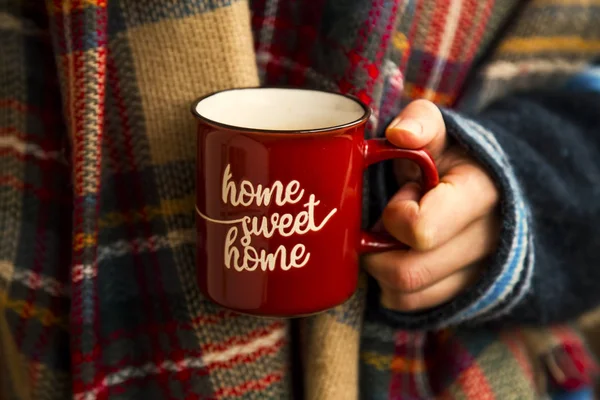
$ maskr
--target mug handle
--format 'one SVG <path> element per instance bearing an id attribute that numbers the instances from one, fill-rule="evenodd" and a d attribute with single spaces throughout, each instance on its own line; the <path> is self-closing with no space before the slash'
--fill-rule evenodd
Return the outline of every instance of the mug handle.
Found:
<path id="1" fill-rule="evenodd" d="M 434 161 L 428 152 L 424 150 L 412 150 L 399 148 L 390 143 L 387 139 L 378 139 L 369 139 L 364 141 L 364 164 L 365 168 L 373 164 L 387 160 L 394 159 L 407 159 L 413 161 L 420 167 L 422 174 L 422 186 L 425 193 L 433 188 L 439 183 L 439 176 Z M 362 231 L 360 241 L 360 253 L 387 251 L 390 250 L 407 248 L 407 246 L 388 234 Z"/>

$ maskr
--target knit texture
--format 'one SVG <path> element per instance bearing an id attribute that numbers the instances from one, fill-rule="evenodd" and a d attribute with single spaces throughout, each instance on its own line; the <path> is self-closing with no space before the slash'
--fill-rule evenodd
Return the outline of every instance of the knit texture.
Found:
<path id="1" fill-rule="evenodd" d="M 437 0 L 342 2 L 337 0 L 173 1 L 40 1 L 7 0 L 0 10 L 0 351 L 0 398 L 35 399 L 292 398 L 288 320 L 245 317 L 218 307 L 202 297 L 195 283 L 195 235 L 194 222 L 195 130 L 189 107 L 194 98 L 214 90 L 265 83 L 329 89 L 357 95 L 374 109 L 367 136 L 381 135 L 386 124 L 410 100 L 421 96 L 458 111 L 477 110 L 517 89 L 554 86 L 585 67 L 600 49 L 600 27 L 592 17 L 600 12 L 594 2 L 566 0 L 537 0 L 517 8 L 517 1 Z M 593 366 L 578 326 L 573 324 L 533 330 L 468 328 L 451 323 L 457 314 L 445 314 L 435 321 L 448 328 L 424 331 L 391 325 L 365 310 L 368 282 L 365 278 L 356 294 L 344 305 L 301 321 L 305 395 L 307 399 L 466 398 L 538 398 L 539 380 L 551 382 L 544 387 L 564 390 L 588 385 Z M 385 185 L 374 168 L 366 187 L 365 224 L 373 221 L 386 199 L 375 190 Z M 597 325 L 589 314 L 583 328 L 592 333 Z M 578 374 L 569 374 L 568 362 L 576 362 Z"/>

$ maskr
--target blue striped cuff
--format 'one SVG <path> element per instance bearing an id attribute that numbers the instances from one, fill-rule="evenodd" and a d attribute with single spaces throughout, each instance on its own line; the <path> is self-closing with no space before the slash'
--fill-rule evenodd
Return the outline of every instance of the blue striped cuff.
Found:
<path id="1" fill-rule="evenodd" d="M 595 65 L 582 72 L 577 74 L 567 81 L 565 86 L 568 90 L 585 92 L 586 91 L 600 92 L 600 65 Z"/>
<path id="2" fill-rule="evenodd" d="M 496 140 L 493 134 L 475 122 L 464 118 L 450 110 L 442 110 L 446 124 L 448 133 L 470 151 L 473 157 L 486 167 L 497 183 L 502 193 L 502 209 L 503 227 L 500 247 L 485 271 L 479 284 L 472 293 L 468 302 L 464 303 L 451 315 L 438 322 L 440 326 L 448 326 L 475 319 L 479 322 L 496 318 L 511 311 L 523 298 L 530 289 L 534 266 L 534 254 L 529 210 L 526 205 L 522 192 L 508 158 Z"/>

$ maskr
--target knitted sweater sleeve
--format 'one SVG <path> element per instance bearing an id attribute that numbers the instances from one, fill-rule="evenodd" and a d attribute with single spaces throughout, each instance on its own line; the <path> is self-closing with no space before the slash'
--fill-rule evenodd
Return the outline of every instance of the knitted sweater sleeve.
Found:
<path id="1" fill-rule="evenodd" d="M 600 157 L 600 89 L 591 86 L 586 90 L 540 91 L 516 94 L 501 100 L 475 115 L 464 115 L 443 109 L 448 134 L 470 151 L 473 156 L 489 170 L 501 194 L 501 212 L 503 223 L 499 248 L 489 259 L 482 277 L 476 285 L 449 303 L 418 314 L 406 314 L 383 309 L 379 304 L 379 292 L 373 280 L 369 294 L 369 311 L 396 327 L 409 328 L 439 328 L 451 325 L 489 322 L 532 324 L 545 324 L 565 321 L 600 304 Z"/>

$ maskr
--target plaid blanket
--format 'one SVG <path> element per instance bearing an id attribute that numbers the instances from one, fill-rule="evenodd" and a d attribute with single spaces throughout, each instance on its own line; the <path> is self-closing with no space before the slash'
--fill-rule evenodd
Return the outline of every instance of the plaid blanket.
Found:
<path id="1" fill-rule="evenodd" d="M 517 1 L 471 0 L 342 1 L 332 0 L 184 0 L 135 2 L 122 0 L 4 0 L 0 7 L 0 355 L 0 399 L 96 399 L 292 398 L 289 325 L 287 320 L 251 318 L 218 307 L 202 297 L 195 283 L 194 220 L 195 128 L 188 107 L 193 98 L 213 90 L 264 83 L 323 88 L 357 95 L 374 109 L 368 135 L 381 135 L 385 124 L 411 99 L 423 97 L 457 109 L 475 109 L 517 88 L 557 84 L 585 67 L 600 50 L 600 3 L 581 0 L 537 0 L 521 4 Z M 301 320 L 305 397 L 310 399 L 395 398 L 536 398 L 547 392 L 580 389 L 590 384 L 589 372 L 594 368 L 583 336 L 600 326 L 596 313 L 583 317 L 582 322 L 555 327 L 501 331 L 455 327 L 433 332 L 400 331 L 364 318 L 365 280 L 351 301 L 328 312 Z"/>

